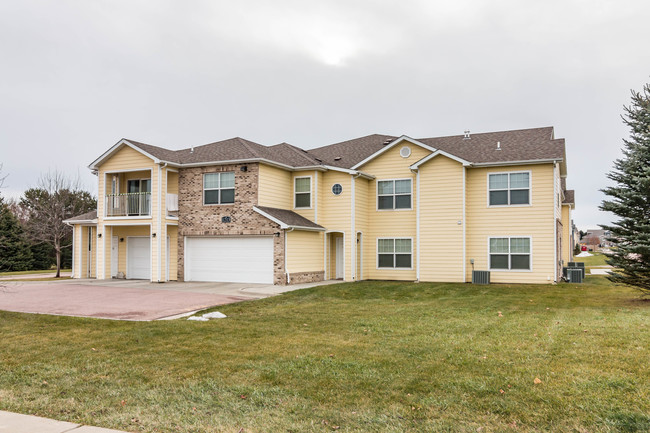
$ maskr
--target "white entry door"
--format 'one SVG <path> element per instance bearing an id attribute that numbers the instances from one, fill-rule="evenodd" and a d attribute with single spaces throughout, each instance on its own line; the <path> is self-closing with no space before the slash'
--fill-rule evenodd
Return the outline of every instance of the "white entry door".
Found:
<path id="1" fill-rule="evenodd" d="M 344 279 L 344 250 L 343 237 L 336 237 L 335 243 L 336 249 L 335 247 L 336 262 L 335 260 L 336 270 L 336 279 Z"/>
<path id="2" fill-rule="evenodd" d="M 119 236 L 112 236 L 111 249 L 111 277 L 116 277 L 118 272 L 118 262 L 119 258 L 118 254 L 119 250 Z"/>
<path id="3" fill-rule="evenodd" d="M 207 281 L 273 284 L 273 237 L 240 237 L 186 237 L 185 264 L 185 281 Z"/>
<path id="4" fill-rule="evenodd" d="M 127 237 L 127 278 L 132 279 L 151 279 L 151 258 L 150 237 Z"/>

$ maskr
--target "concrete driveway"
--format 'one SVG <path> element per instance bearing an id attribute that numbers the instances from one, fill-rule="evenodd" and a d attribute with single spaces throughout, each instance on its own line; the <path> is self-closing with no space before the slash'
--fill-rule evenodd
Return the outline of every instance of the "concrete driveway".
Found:
<path id="1" fill-rule="evenodd" d="M 224 283 L 184 283 L 172 282 L 159 284 L 135 280 L 65 280 L 63 281 L 31 282 L 1 282 L 0 287 L 0 310 L 19 312 L 143 321 L 178 317 L 183 314 L 221 305 L 266 297 L 289 291 L 321 284 L 333 283 L 336 281 L 288 286 L 279 286 L 256 284 Z"/>

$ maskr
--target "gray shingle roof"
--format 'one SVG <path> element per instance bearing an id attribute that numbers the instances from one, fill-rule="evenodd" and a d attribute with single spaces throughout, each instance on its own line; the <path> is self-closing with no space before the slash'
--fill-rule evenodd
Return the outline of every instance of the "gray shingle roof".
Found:
<path id="1" fill-rule="evenodd" d="M 298 214 L 292 211 L 284 209 L 281 209 L 263 206 L 256 206 L 256 208 L 289 226 L 311 228 L 321 230 L 325 230 L 325 228 Z"/>
<path id="2" fill-rule="evenodd" d="M 97 211 L 95 210 L 68 219 L 63 222 L 85 221 L 91 221 L 97 219 Z"/>
<path id="3" fill-rule="evenodd" d="M 398 138 L 398 136 L 374 134 L 367 136 L 353 139 L 310 150 L 304 150 L 286 143 L 282 143 L 269 147 L 237 137 L 200 146 L 175 151 L 127 139 L 127 141 L 158 159 L 178 164 L 196 164 L 212 162 L 257 159 L 263 159 L 293 167 L 301 167 L 319 165 L 326 165 L 343 168 L 351 168 L 380 150 Z M 563 139 L 554 139 L 552 127 L 471 134 L 468 140 L 463 135 L 417 139 L 422 143 L 433 148 L 441 150 L 474 164 L 524 161 L 545 160 L 559 160 L 564 158 L 565 144 Z"/>
<path id="4" fill-rule="evenodd" d="M 564 197 L 563 204 L 575 204 L 575 191 L 573 190 L 565 190 L 564 193 Z"/>

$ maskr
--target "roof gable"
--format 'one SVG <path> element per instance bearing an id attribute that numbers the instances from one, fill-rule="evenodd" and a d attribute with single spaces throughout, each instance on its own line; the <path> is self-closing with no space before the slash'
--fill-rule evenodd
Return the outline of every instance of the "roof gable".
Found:
<path id="1" fill-rule="evenodd" d="M 128 147 L 134 150 L 151 159 L 156 163 L 159 163 L 160 161 L 157 157 L 149 153 L 143 149 L 136 145 L 125 139 L 122 139 L 119 141 L 105 152 L 98 158 L 91 163 L 87 166 L 92 170 L 97 170 L 99 167 L 123 148 Z"/>
<path id="2" fill-rule="evenodd" d="M 393 148 L 399 144 L 407 142 L 420 147 L 431 152 L 435 152 L 435 149 L 417 140 L 411 138 L 403 134 L 402 136 L 396 139 L 389 143 L 385 144 L 382 148 L 370 155 L 368 157 L 354 165 L 351 169 L 356 169 L 360 167 L 381 155 L 387 151 Z"/>

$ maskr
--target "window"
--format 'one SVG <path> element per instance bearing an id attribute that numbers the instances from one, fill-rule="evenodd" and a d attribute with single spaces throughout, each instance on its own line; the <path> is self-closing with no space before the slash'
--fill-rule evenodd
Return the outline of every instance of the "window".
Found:
<path id="1" fill-rule="evenodd" d="M 342 192 L 342 185 L 338 183 L 337 183 L 332 186 L 332 193 L 335 195 L 340 195 Z"/>
<path id="2" fill-rule="evenodd" d="M 408 238 L 404 239 L 378 239 L 377 250 L 378 248 L 377 268 L 412 268 L 412 240 Z"/>
<path id="3" fill-rule="evenodd" d="M 294 181 L 294 196 L 295 194 L 294 207 L 297 208 L 311 208 L 311 177 L 296 177 Z"/>
<path id="4" fill-rule="evenodd" d="M 530 204 L 530 172 L 514 172 L 512 173 L 507 173 L 489 174 L 489 206 L 516 205 L 526 205 Z"/>
<path id="5" fill-rule="evenodd" d="M 396 180 L 388 180 L 378 181 L 378 192 L 377 205 L 379 210 L 406 209 L 411 209 L 411 204 L 412 184 L 411 179 L 398 179 Z"/>
<path id="6" fill-rule="evenodd" d="M 531 270 L 531 237 L 504 237 L 502 238 L 489 238 L 490 270 Z"/>
<path id="7" fill-rule="evenodd" d="M 234 172 L 224 172 L 220 173 L 204 173 L 203 186 L 204 205 L 220 204 L 230 204 L 234 203 L 235 183 L 235 176 Z"/>

